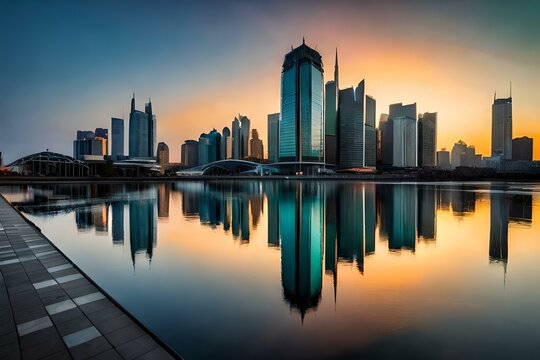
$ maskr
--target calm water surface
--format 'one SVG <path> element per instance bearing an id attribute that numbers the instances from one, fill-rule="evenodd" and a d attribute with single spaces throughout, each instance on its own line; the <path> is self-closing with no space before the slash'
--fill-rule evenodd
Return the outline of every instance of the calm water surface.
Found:
<path id="1" fill-rule="evenodd" d="M 330 182 L 224 181 L 126 185 L 61 185 L 0 188 L 1 192 L 21 209 L 60 249 L 124 307 L 187 359 L 322 358 L 396 357 L 405 358 L 534 358 L 540 351 L 540 184 L 514 184 L 490 183 L 390 184 Z"/>

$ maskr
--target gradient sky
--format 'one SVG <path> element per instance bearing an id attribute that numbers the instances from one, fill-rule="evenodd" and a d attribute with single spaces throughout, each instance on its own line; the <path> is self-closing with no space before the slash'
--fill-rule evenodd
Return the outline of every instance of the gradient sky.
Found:
<path id="1" fill-rule="evenodd" d="M 0 148 L 7 163 L 23 155 L 47 149 L 72 155 L 72 142 L 78 129 L 110 128 L 110 116 L 124 117 L 126 121 L 126 150 L 129 105 L 132 93 L 136 92 L 137 108 L 144 109 L 144 101 L 151 96 L 158 122 L 157 141 L 165 141 L 171 149 L 171 161 L 180 161 L 180 143 L 215 128 L 220 130 L 231 122 L 237 112 L 248 116 L 266 144 L 266 115 L 280 110 L 280 72 L 284 54 L 301 43 L 302 37 L 323 56 L 326 82 L 333 77 L 334 51 L 339 48 L 341 88 L 355 85 L 366 78 L 366 93 L 377 99 L 377 115 L 388 112 L 388 104 L 417 102 L 418 112 L 438 112 L 438 148 L 451 146 L 459 139 L 476 146 L 477 152 L 490 155 L 491 109 L 494 92 L 503 97 L 509 96 L 509 84 L 512 80 L 514 137 L 527 135 L 535 139 L 534 159 L 540 159 L 540 21 L 540 3 L 536 1 L 422 1 L 418 0 L 318 1 L 121 1 L 21 1 L 0 2 Z"/>

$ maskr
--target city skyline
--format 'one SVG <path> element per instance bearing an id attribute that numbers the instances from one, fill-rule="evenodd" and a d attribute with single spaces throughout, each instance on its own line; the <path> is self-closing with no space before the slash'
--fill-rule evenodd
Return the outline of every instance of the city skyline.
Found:
<path id="1" fill-rule="evenodd" d="M 327 67 L 324 82 L 331 80 L 331 68 L 336 46 L 340 57 L 340 88 L 346 88 L 365 78 L 370 85 L 370 94 L 377 99 L 377 119 L 393 102 L 418 103 L 418 112 L 438 112 L 438 148 L 449 148 L 458 139 L 475 144 L 478 152 L 489 157 L 491 145 L 489 134 L 491 119 L 490 104 L 495 90 L 500 98 L 509 96 L 509 82 L 513 82 L 514 116 L 513 137 L 529 136 L 538 141 L 540 133 L 536 114 L 540 100 L 536 67 L 540 56 L 540 49 L 532 37 L 539 29 L 532 17 L 538 5 L 525 1 L 518 7 L 506 6 L 504 2 L 479 2 L 474 4 L 454 3 L 428 4 L 417 0 L 403 5 L 396 2 L 378 6 L 368 1 L 359 3 L 314 4 L 305 10 L 295 4 L 281 20 L 271 16 L 284 11 L 284 4 L 234 3 L 227 11 L 234 18 L 242 16 L 248 25 L 254 22 L 259 25 L 249 32 L 244 31 L 245 27 L 223 22 L 221 15 L 208 30 L 195 32 L 191 38 L 185 35 L 198 20 L 209 24 L 216 17 L 195 5 L 182 7 L 174 3 L 156 9 L 143 2 L 134 3 L 131 9 L 120 10 L 118 3 L 106 16 L 101 3 L 89 4 L 85 16 L 79 15 L 71 5 L 9 4 L 5 13 L 15 15 L 4 19 L 3 25 L 29 26 L 19 40 L 9 31 L 4 31 L 0 41 L 13 50 L 2 61 L 2 77 L 7 85 L 2 91 L 0 103 L 6 114 L 0 138 L 5 164 L 27 154 L 48 148 L 69 155 L 74 130 L 81 128 L 109 127 L 111 117 L 127 118 L 129 103 L 125 100 L 133 91 L 143 98 L 151 95 L 159 122 L 157 138 L 171 146 L 171 161 L 180 161 L 180 145 L 187 139 L 196 139 L 202 129 L 220 128 L 239 112 L 249 116 L 262 139 L 266 139 L 266 116 L 279 110 L 279 74 L 283 54 L 303 36 L 320 52 Z M 148 18 L 154 26 L 145 34 L 129 25 L 129 16 L 143 9 L 149 10 Z M 208 51 L 212 49 L 222 59 L 217 70 L 208 68 Z M 141 47 L 141 39 L 159 56 L 138 56 L 135 49 Z M 193 19 L 179 25 L 176 17 L 186 9 L 193 14 Z M 19 133 L 28 133 L 31 128 L 28 142 L 21 142 Z M 40 32 L 46 20 L 54 24 L 44 33 Z M 224 25 L 223 33 L 215 35 L 215 26 Z M 102 23 L 105 30 L 94 30 L 94 22 Z M 355 15 L 359 21 L 343 30 Z M 380 27 L 383 19 L 396 25 Z M 103 31 L 114 30 L 111 41 Z M 456 17 L 460 19 L 459 29 L 452 25 Z M 540 159 L 540 149 L 536 148 L 533 158 Z M 65 27 L 73 27 L 72 35 L 66 35 Z M 117 19 L 122 26 L 110 29 Z M 486 9 L 480 16 L 475 9 Z M 71 59 L 77 66 L 66 64 Z M 494 21 L 501 26 L 492 27 Z M 207 101 L 219 97 L 219 101 Z"/>

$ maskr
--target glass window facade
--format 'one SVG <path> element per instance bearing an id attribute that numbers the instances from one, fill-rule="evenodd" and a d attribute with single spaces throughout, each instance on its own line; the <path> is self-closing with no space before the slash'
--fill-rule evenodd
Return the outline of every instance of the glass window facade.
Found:
<path id="1" fill-rule="evenodd" d="M 279 130 L 279 159 L 290 158 L 296 158 L 296 105 L 296 91 L 297 93 L 296 74 L 297 69 L 296 64 L 282 73 L 282 88 L 281 111 L 281 116 Z"/>

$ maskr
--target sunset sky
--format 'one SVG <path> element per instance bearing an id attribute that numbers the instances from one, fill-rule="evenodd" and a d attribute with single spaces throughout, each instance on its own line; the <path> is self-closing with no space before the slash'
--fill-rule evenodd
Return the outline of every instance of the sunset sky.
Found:
<path id="1" fill-rule="evenodd" d="M 280 110 L 280 73 L 284 55 L 305 38 L 308 45 L 317 49 L 323 57 L 326 81 L 332 79 L 336 46 L 339 52 L 341 89 L 366 80 L 366 93 L 377 99 L 377 116 L 388 111 L 388 104 L 417 102 L 418 112 L 438 112 L 438 148 L 449 147 L 460 139 L 476 146 L 477 152 L 490 156 L 491 108 L 494 93 L 507 98 L 511 80 L 513 101 L 513 137 L 526 135 L 535 138 L 534 158 L 540 161 L 540 3 L 536 1 L 422 1 L 418 0 L 322 1 L 134 1 L 23 1 L 2 1 L 0 5 L 0 148 L 6 163 L 27 154 L 47 149 L 72 155 L 72 144 L 77 129 L 86 130 L 110 126 L 110 116 L 126 118 L 126 148 L 130 97 L 135 91 L 138 109 L 144 109 L 144 102 L 151 96 L 158 123 L 157 140 L 169 144 L 171 161 L 180 161 L 180 145 L 187 139 L 197 139 L 200 133 L 229 126 L 237 113 L 248 116 L 263 139 L 266 153 L 266 115 Z"/>

